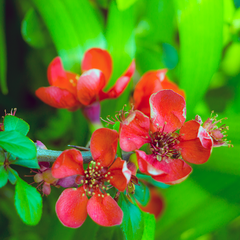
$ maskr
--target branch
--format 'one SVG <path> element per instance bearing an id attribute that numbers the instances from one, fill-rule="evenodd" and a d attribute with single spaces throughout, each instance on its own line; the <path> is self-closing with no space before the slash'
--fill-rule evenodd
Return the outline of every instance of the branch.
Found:
<path id="1" fill-rule="evenodd" d="M 48 150 L 37 148 L 37 158 L 38 162 L 54 162 L 57 158 L 63 151 L 52 150 Z M 93 160 L 92 156 L 90 151 L 81 151 L 82 157 L 83 157 L 83 161 L 84 163 L 88 163 L 92 160 Z M 124 153 L 123 156 L 123 160 L 128 160 L 130 155 L 133 153 L 131 152 L 127 153 Z"/>

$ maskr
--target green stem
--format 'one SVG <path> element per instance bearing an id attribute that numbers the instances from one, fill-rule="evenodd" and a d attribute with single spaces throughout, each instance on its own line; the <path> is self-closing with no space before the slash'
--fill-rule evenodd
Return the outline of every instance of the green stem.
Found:
<path id="1" fill-rule="evenodd" d="M 49 150 L 37 148 L 37 160 L 40 162 L 54 162 L 57 158 L 62 152 L 63 151 Z M 85 163 L 89 163 L 92 159 L 93 161 L 92 155 L 90 151 L 81 151 L 82 156 L 83 158 L 83 162 Z M 128 160 L 129 156 L 133 153 L 131 152 L 129 153 L 127 153 L 123 154 L 123 160 Z"/>

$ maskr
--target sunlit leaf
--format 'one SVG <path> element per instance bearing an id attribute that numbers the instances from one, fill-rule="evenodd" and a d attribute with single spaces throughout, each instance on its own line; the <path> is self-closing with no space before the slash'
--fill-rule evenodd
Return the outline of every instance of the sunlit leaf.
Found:
<path id="1" fill-rule="evenodd" d="M 15 131 L 1 131 L 0 134 L 0 146 L 8 152 L 22 159 L 34 159 L 36 156 L 36 152 L 37 152 L 35 144 L 28 138 L 19 132 Z"/>
<path id="2" fill-rule="evenodd" d="M 40 194 L 37 190 L 37 189 L 33 187 L 18 177 L 16 185 L 15 194 L 15 204 L 17 211 L 23 222 L 29 225 L 35 225 L 40 221 L 42 213 L 42 198 Z"/>
<path id="3" fill-rule="evenodd" d="M 136 2 L 138 0 L 127 0 L 129 1 L 123 0 L 116 0 L 118 9 L 120 10 L 124 10 L 128 8 Z"/>
<path id="4" fill-rule="evenodd" d="M 25 121 L 21 119 L 11 115 L 8 115 L 4 117 L 4 131 L 10 131 L 15 130 L 25 135 L 29 132 L 29 125 Z"/>
<path id="5" fill-rule="evenodd" d="M 178 19 L 180 43 L 180 87 L 184 89 L 186 93 L 186 98 L 188 109 L 188 116 L 192 116 L 194 108 L 199 100 L 203 97 L 208 87 L 210 81 L 217 68 L 220 61 L 222 51 L 223 35 L 223 0 L 200 0 L 202 1 L 194 0 L 174 0 Z"/>
<path id="6" fill-rule="evenodd" d="M 40 1 L 36 0 L 32 0 L 32 1 L 39 12 L 45 23 L 47 27 L 55 45 L 59 55 L 62 59 L 66 69 L 71 71 L 80 72 L 80 65 L 83 54 L 86 49 L 93 46 L 102 47 L 105 43 L 99 19 L 96 16 L 90 3 L 90 1 L 86 0 L 80 0 L 82 1 L 74 0 L 70 1 L 64 0 L 60 0 L 56 2 L 55 0 L 44 0 Z"/>

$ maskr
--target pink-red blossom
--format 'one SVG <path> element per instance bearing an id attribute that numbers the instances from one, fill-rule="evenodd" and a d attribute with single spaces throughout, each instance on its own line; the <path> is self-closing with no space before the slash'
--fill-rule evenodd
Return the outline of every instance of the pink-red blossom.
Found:
<path id="1" fill-rule="evenodd" d="M 151 176 L 155 180 L 169 184 L 174 184 L 182 182 L 192 172 L 192 168 L 183 160 L 185 160 L 191 163 L 200 164 L 204 163 L 209 159 L 212 149 L 212 139 L 206 130 L 197 121 L 193 120 L 184 123 L 186 118 L 186 106 L 185 99 L 180 95 L 171 90 L 163 90 L 153 94 L 150 98 L 150 118 L 137 110 L 131 111 L 128 117 L 121 123 L 120 138 L 120 146 L 125 151 L 136 151 L 137 158 L 140 171 Z M 138 149 L 145 144 L 148 144 L 148 153 Z"/>
<path id="2" fill-rule="evenodd" d="M 93 159 L 88 165 L 87 169 L 84 170 L 81 152 L 74 149 L 66 150 L 57 158 L 52 167 L 52 173 L 55 178 L 62 178 L 72 176 L 76 176 L 76 182 L 80 186 L 77 188 L 70 188 L 63 191 L 56 204 L 56 212 L 58 217 L 62 224 L 68 227 L 75 228 L 80 227 L 84 222 L 88 214 L 97 224 L 104 226 L 112 226 L 121 224 L 123 217 L 123 213 L 116 201 L 106 191 L 113 186 L 120 191 L 124 191 L 131 177 L 131 171 L 127 169 L 127 163 L 119 158 L 115 159 L 118 141 L 118 133 L 114 130 L 102 128 L 95 131 L 92 136 L 90 144 L 90 148 Z"/>
<path id="3" fill-rule="evenodd" d="M 36 92 L 37 97 L 47 104 L 53 107 L 67 109 L 72 111 L 82 107 L 87 106 L 99 101 L 110 98 L 117 98 L 124 90 L 128 84 L 132 75 L 133 75 L 135 68 L 134 60 L 124 74 L 119 78 L 111 89 L 105 92 L 104 89 L 109 81 L 112 73 L 112 60 L 110 54 L 105 50 L 98 48 L 90 48 L 85 54 L 81 65 L 82 75 L 80 75 L 70 72 L 64 70 L 60 57 L 56 57 L 49 65 L 47 74 L 50 87 L 40 87 Z"/>

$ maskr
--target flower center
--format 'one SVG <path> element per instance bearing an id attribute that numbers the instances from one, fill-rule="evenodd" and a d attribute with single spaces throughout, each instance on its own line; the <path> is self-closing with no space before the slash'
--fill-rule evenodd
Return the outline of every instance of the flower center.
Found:
<path id="1" fill-rule="evenodd" d="M 178 134 L 176 132 L 170 133 L 163 132 L 157 131 L 158 132 L 150 133 L 151 140 L 152 140 L 150 144 L 150 149 L 152 152 L 152 153 L 156 155 L 158 161 L 160 161 L 165 158 L 169 158 L 176 159 L 180 157 L 180 152 L 179 150 L 174 148 L 176 144 L 180 143 L 179 142 L 178 138 Z"/>
<path id="2" fill-rule="evenodd" d="M 83 184 L 87 195 L 91 196 L 97 193 L 99 197 L 100 196 L 104 197 L 103 193 L 110 188 L 111 188 L 111 185 L 105 185 L 106 182 L 110 184 L 110 180 L 112 177 L 110 172 L 109 172 L 107 167 L 100 166 L 100 163 L 96 163 L 95 161 L 91 161 L 89 164 L 88 168 L 84 171 L 84 175 L 76 177 L 76 183 L 79 184 Z"/>

